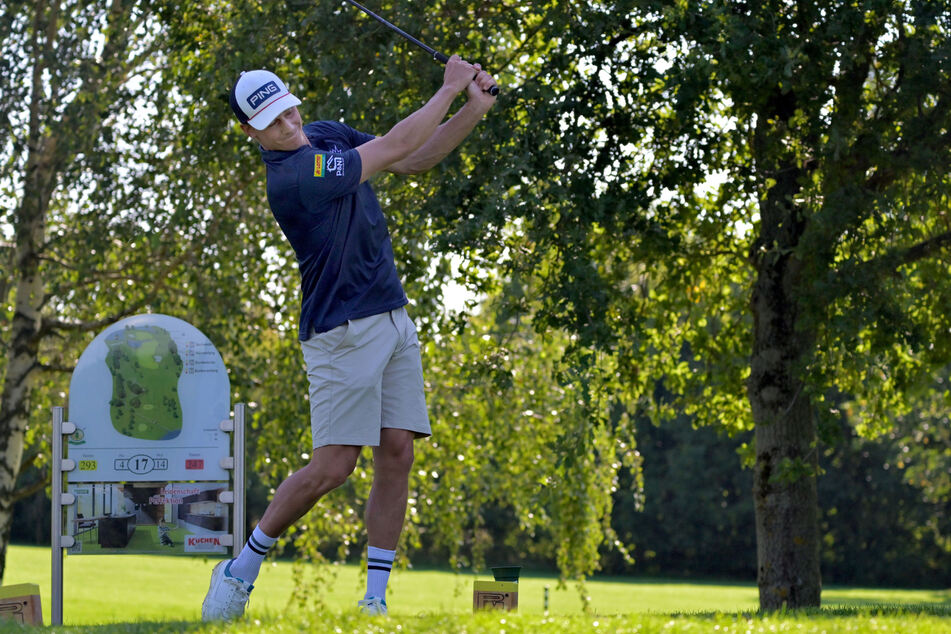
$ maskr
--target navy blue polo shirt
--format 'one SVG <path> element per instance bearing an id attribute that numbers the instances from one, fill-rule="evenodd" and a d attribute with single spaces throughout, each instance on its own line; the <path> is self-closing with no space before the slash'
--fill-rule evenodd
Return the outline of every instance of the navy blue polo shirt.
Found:
<path id="1" fill-rule="evenodd" d="M 325 332 L 350 320 L 370 316 L 401 307 L 408 302 L 396 271 L 391 241 L 385 219 L 376 196 L 368 182 L 360 183 L 362 161 L 355 148 L 374 138 L 338 122 L 320 121 L 305 125 L 303 129 L 311 144 L 289 152 L 260 149 L 267 168 L 267 196 L 273 214 L 296 253 L 301 278 L 302 302 L 298 338 L 305 341 L 315 332 Z"/>

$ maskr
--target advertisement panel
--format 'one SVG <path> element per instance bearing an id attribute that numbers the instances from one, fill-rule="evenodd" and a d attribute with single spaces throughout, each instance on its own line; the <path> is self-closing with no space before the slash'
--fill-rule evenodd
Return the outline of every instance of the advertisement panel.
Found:
<path id="1" fill-rule="evenodd" d="M 67 535 L 74 537 L 74 545 L 67 550 L 72 554 L 153 554 L 226 553 L 228 548 L 221 542 L 221 537 L 229 533 L 229 505 L 218 501 L 218 494 L 228 489 L 228 482 L 133 482 L 129 483 L 78 483 L 69 485 L 69 492 L 76 496 L 76 501 L 67 510 Z"/>

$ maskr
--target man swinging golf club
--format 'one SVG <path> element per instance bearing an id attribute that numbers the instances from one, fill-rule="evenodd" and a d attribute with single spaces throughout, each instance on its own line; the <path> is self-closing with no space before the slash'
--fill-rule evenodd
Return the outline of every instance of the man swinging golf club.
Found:
<path id="1" fill-rule="evenodd" d="M 229 620 L 242 615 L 265 555 L 280 535 L 324 495 L 344 483 L 353 470 L 363 446 L 373 446 L 374 478 L 365 516 L 368 539 L 367 591 L 359 610 L 372 615 L 386 614 L 385 590 L 405 515 L 414 439 L 430 435 L 416 329 L 405 308 L 408 302 L 396 270 L 392 247 L 383 213 L 368 180 L 382 171 L 411 175 L 432 168 L 461 143 L 496 101 L 489 91 L 496 82 L 479 67 L 452 55 L 445 65 L 443 83 L 429 101 L 378 138 L 330 120 L 303 124 L 297 108 L 301 103 L 275 74 L 261 69 L 242 73 L 231 90 L 230 103 L 243 131 L 259 144 L 267 172 L 267 196 L 273 214 L 296 253 L 301 277 L 302 299 L 299 335 L 309 381 L 313 452 L 311 461 L 280 484 L 263 516 L 237 558 L 216 565 L 202 609 L 203 620 Z M 465 106 L 443 123 L 451 104 L 463 90 L 467 95 Z"/>

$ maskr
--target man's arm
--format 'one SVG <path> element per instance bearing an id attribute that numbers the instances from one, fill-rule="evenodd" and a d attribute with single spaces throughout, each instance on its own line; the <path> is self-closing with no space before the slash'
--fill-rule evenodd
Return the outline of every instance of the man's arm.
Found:
<path id="1" fill-rule="evenodd" d="M 443 84 L 431 99 L 422 107 L 398 123 L 385 135 L 372 140 L 356 148 L 361 158 L 362 165 L 361 182 L 365 181 L 375 174 L 386 169 L 410 155 L 426 142 L 434 133 L 446 115 L 457 94 L 469 85 L 475 68 L 454 54 L 446 64 Z"/>
<path id="2" fill-rule="evenodd" d="M 406 158 L 390 165 L 388 171 L 399 174 L 417 174 L 432 168 L 456 148 L 475 127 L 495 102 L 496 98 L 485 92 L 497 82 L 483 70 L 467 87 L 469 100 L 450 120 L 439 126 L 433 135 L 420 147 Z"/>

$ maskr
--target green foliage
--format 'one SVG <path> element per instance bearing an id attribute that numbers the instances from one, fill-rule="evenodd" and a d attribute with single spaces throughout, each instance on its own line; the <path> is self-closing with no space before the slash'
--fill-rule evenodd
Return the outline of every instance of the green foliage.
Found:
<path id="1" fill-rule="evenodd" d="M 949 530 L 946 499 L 934 499 L 925 482 L 917 481 L 914 475 L 918 457 L 907 450 L 907 441 L 898 431 L 873 441 L 856 436 L 848 427 L 842 426 L 842 442 L 825 450 L 822 463 L 826 473 L 819 481 L 824 577 L 828 583 L 844 584 L 859 583 L 908 587 L 943 587 L 951 583 L 951 544 L 947 538 Z"/>
<path id="2" fill-rule="evenodd" d="M 599 568 L 601 546 L 606 540 L 623 554 L 626 548 L 611 529 L 612 494 L 619 490 L 618 471 L 639 472 L 639 458 L 625 413 L 607 383 L 615 369 L 591 355 L 576 366 L 565 354 L 567 339 L 555 332 L 536 336 L 528 322 L 501 320 L 496 312 L 488 309 L 485 317 L 476 316 L 453 337 L 437 336 L 423 343 L 433 437 L 417 443 L 416 467 L 411 477 L 408 516 L 402 543 L 412 551 L 424 547 L 428 560 L 447 560 L 457 569 L 485 569 L 493 556 L 554 560 L 565 578 L 584 578 Z M 306 560 L 344 559 L 364 544 L 362 517 L 372 478 L 372 464 L 367 450 L 347 483 L 320 501 L 313 511 L 285 534 L 285 543 Z M 254 423 L 260 458 L 256 468 L 273 486 L 309 459 L 307 453 L 292 455 L 287 447 L 305 447 L 310 438 L 306 428 L 291 426 L 259 414 Z M 260 403 L 261 411 L 272 412 L 280 405 L 271 401 Z M 637 479 L 625 483 L 629 492 L 641 485 Z M 564 380 L 553 384 L 551 377 L 560 374 Z"/>
<path id="3" fill-rule="evenodd" d="M 433 387 L 429 405 L 434 424 L 434 439 L 419 452 L 419 465 L 439 464 L 446 472 L 420 470 L 417 504 L 437 511 L 427 532 L 436 534 L 435 545 L 447 549 L 455 565 L 483 567 L 488 535 L 484 532 L 487 508 L 510 508 L 518 526 L 507 535 L 516 554 L 553 555 L 564 576 L 582 578 L 597 570 L 599 546 L 605 542 L 624 549 L 610 525 L 612 505 L 610 493 L 618 490 L 618 472 L 623 466 L 639 473 L 639 458 L 623 407 L 608 384 L 616 369 L 607 360 L 588 354 L 582 361 L 564 354 L 568 341 L 556 332 L 534 336 L 531 324 L 518 320 L 504 321 L 491 309 L 486 318 L 474 317 L 471 326 L 456 338 L 439 340 L 427 345 L 426 363 Z M 629 484 L 637 489 L 639 480 Z"/>
<path id="4" fill-rule="evenodd" d="M 480 564 L 489 551 L 482 506 L 497 504 L 521 532 L 518 549 L 550 553 L 570 578 L 595 571 L 599 544 L 618 541 L 607 521 L 622 465 L 632 469 L 631 489 L 641 488 L 631 416 L 666 423 L 686 414 L 702 425 L 741 435 L 754 426 L 750 397 L 760 397 L 751 368 L 758 318 L 751 309 L 754 281 L 784 270 L 788 304 L 772 307 L 779 316 L 795 314 L 789 336 L 802 343 L 783 369 L 803 385 L 824 441 L 833 441 L 841 413 L 864 434 L 883 433 L 911 409 L 906 395 L 924 390 L 951 356 L 951 290 L 946 261 L 949 170 L 949 2 L 929 0 L 830 2 L 655 2 L 625 0 L 613 3 L 436 3 L 388 2 L 384 14 L 444 51 L 457 51 L 495 71 L 503 91 L 495 110 L 462 149 L 424 176 L 376 183 L 392 232 L 397 259 L 424 338 L 435 437 L 420 446 L 406 546 L 432 542 L 461 565 Z M 439 83 L 440 69 L 412 47 L 344 3 L 245 1 L 233 2 L 62 2 L 33 20 L 38 3 L 8 2 L 0 18 L 0 129 L 9 129 L 0 144 L 0 256 L 7 271 L 32 137 L 60 142 L 65 151 L 51 165 L 40 267 L 46 286 L 39 363 L 55 372 L 41 374 L 29 402 L 28 464 L 43 468 L 49 406 L 65 401 L 67 370 L 101 324 L 124 314 L 149 310 L 183 317 L 211 336 L 231 369 L 235 400 L 252 403 L 256 469 L 269 487 L 309 459 L 307 391 L 295 335 L 298 295 L 294 257 L 265 206 L 263 169 L 251 143 L 237 130 L 223 97 L 240 70 L 264 66 L 279 73 L 305 102 L 304 117 L 336 119 L 378 135 L 423 102 Z M 343 557 L 360 543 L 362 507 L 372 476 L 365 456 L 351 479 L 286 536 L 304 558 Z M 905 416 L 901 433 L 942 446 L 942 453 L 923 451 L 908 476 L 926 482 L 936 497 L 947 490 L 945 436 Z M 440 288 L 450 277 L 500 298 L 480 317 L 440 316 Z M 0 279 L 4 343 L 13 317 L 13 284 Z M 25 107 L 33 90 L 41 97 L 36 119 Z"/>
<path id="5" fill-rule="evenodd" d="M 637 420 L 636 435 L 643 462 L 643 500 L 632 499 L 622 488 L 616 495 L 612 521 L 620 539 L 633 544 L 633 566 L 611 552 L 604 553 L 602 571 L 615 574 L 749 580 L 756 566 L 751 483 L 735 452 L 747 441 L 746 434 L 730 440 L 711 428 L 696 428 L 684 417 L 658 427 L 643 419 Z M 823 586 L 847 584 L 883 587 L 946 587 L 951 581 L 951 548 L 947 547 L 947 498 L 937 498 L 920 471 L 931 468 L 940 451 L 913 451 L 910 439 L 899 432 L 874 440 L 858 437 L 842 419 L 837 426 L 838 441 L 822 448 L 819 463 L 823 475 L 818 479 Z M 824 592 L 823 603 L 830 601 Z"/>

